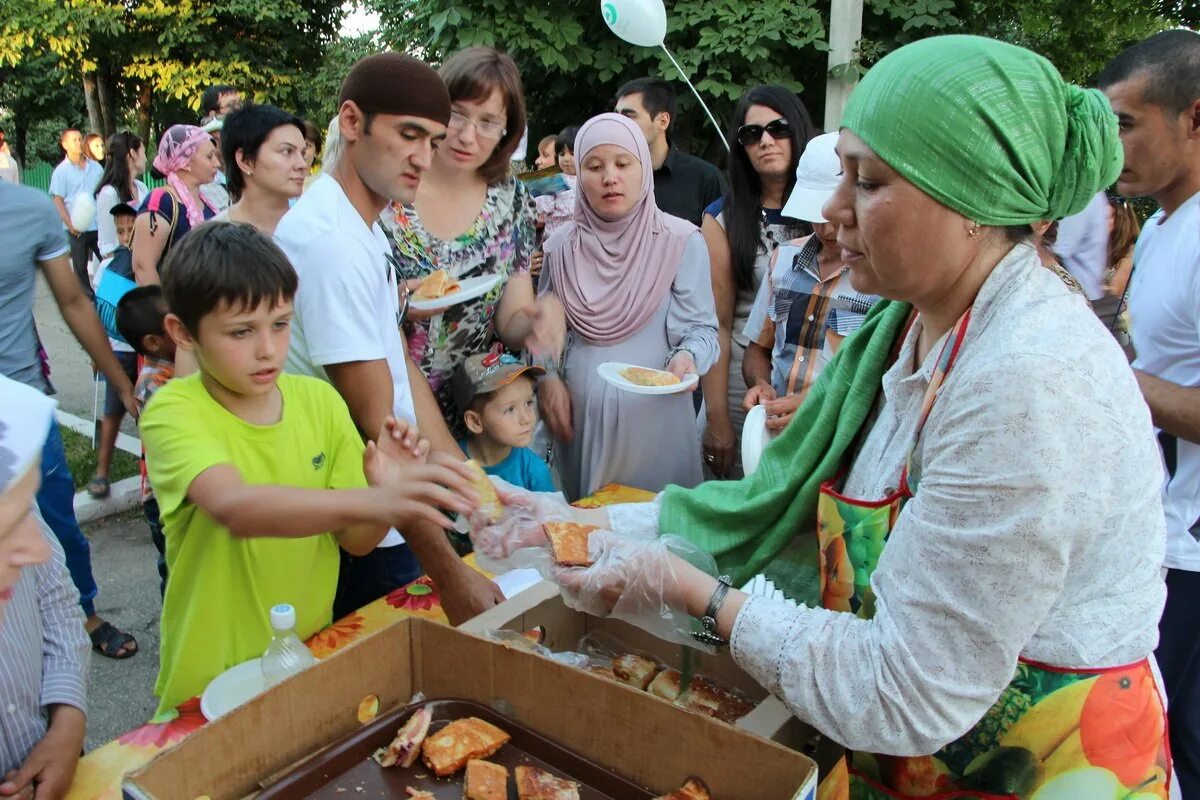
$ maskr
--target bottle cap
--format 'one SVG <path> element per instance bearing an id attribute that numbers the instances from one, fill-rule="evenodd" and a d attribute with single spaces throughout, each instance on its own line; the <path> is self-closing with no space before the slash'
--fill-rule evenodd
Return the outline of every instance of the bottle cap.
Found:
<path id="1" fill-rule="evenodd" d="M 270 622 L 273 629 L 277 631 L 283 631 L 294 629 L 296 624 L 296 613 L 294 607 L 289 604 L 278 604 L 270 609 Z"/>

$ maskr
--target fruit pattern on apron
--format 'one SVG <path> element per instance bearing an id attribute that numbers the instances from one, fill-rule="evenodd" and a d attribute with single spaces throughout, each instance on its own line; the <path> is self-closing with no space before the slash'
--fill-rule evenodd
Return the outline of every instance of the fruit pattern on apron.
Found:
<path id="1" fill-rule="evenodd" d="M 1070 669 L 1021 660 L 1013 679 L 981 720 L 962 737 L 929 756 L 901 757 L 851 752 L 821 781 L 818 800 L 878 800 L 919 797 L 970 800 L 1167 800 L 1170 770 L 1165 711 L 1148 659 L 1110 669 Z M 821 487 L 817 512 L 822 606 L 868 619 L 875 614 L 875 598 L 869 582 L 903 505 L 917 490 L 919 476 L 909 473 L 916 442 L 964 340 L 971 313 L 969 308 L 949 334 L 931 377 L 899 490 L 880 500 L 867 501 L 840 494 L 841 475 Z"/>

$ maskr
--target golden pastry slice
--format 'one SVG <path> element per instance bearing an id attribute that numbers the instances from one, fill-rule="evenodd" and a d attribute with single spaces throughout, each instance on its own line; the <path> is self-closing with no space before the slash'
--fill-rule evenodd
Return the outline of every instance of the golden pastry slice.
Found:
<path id="1" fill-rule="evenodd" d="M 587 567 L 592 565 L 588 552 L 588 542 L 591 532 L 597 530 L 596 526 L 584 525 L 572 522 L 549 522 L 544 524 L 543 528 L 550 542 L 552 555 L 556 563 L 562 566 L 572 566 Z"/>
<path id="2" fill-rule="evenodd" d="M 627 654 L 615 658 L 612 663 L 612 671 L 618 680 L 640 690 L 645 691 L 658 670 L 658 665 L 653 661 L 647 658 L 631 654 Z"/>
<path id="3" fill-rule="evenodd" d="M 453 721 L 437 732 L 428 736 L 422 746 L 422 757 L 425 764 L 439 777 L 445 777 L 464 769 L 469 761 L 489 757 L 511 739 L 510 735 L 493 725 L 475 717 L 470 717 Z"/>
<path id="4" fill-rule="evenodd" d="M 519 800 L 579 800 L 579 783 L 559 777 L 539 768 L 525 765 L 516 767 L 515 773 L 518 796 Z"/>
<path id="5" fill-rule="evenodd" d="M 499 521 L 502 515 L 503 505 L 493 484 L 482 467 L 475 460 L 469 460 L 465 462 L 474 475 L 473 487 L 480 496 L 480 503 L 479 512 L 485 519 L 488 525 L 492 525 Z"/>
<path id="6" fill-rule="evenodd" d="M 688 779 L 682 787 L 674 792 L 654 798 L 654 800 L 711 800 L 711 796 L 707 785 L 699 778 L 693 777 Z"/>
<path id="7" fill-rule="evenodd" d="M 506 767 L 482 760 L 472 760 L 467 763 L 464 784 L 463 800 L 507 800 L 508 796 L 507 787 L 508 771 Z"/>
<path id="8" fill-rule="evenodd" d="M 458 281 L 452 277 L 446 269 L 439 269 L 425 277 L 413 294 L 413 299 L 420 301 L 438 299 L 459 290 L 461 287 Z"/>
<path id="9" fill-rule="evenodd" d="M 619 371 L 620 375 L 628 381 L 637 385 L 650 387 L 675 385 L 681 382 L 679 377 L 669 372 L 641 367 L 628 367 Z"/>
<path id="10" fill-rule="evenodd" d="M 681 700 L 681 674 L 675 670 L 664 670 L 646 687 L 649 693 L 680 705 L 685 709 L 729 723 L 733 723 L 753 710 L 753 705 L 743 698 L 705 678 L 697 676 L 692 678 L 689 691 Z"/>

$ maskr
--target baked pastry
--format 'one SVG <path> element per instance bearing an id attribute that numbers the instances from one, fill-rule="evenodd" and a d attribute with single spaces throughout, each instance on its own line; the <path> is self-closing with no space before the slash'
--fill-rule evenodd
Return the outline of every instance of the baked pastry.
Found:
<path id="1" fill-rule="evenodd" d="M 509 734 L 486 721 L 473 717 L 453 721 L 425 739 L 421 749 L 423 762 L 439 777 L 445 777 L 464 769 L 470 760 L 487 758 L 511 739 Z"/>
<path id="2" fill-rule="evenodd" d="M 646 689 L 649 693 L 677 704 L 688 710 L 731 724 L 750 712 L 754 706 L 750 702 L 705 678 L 697 676 L 692 678 L 689 691 L 685 697 L 680 700 L 681 676 L 678 671 L 669 669 L 658 674 Z"/>
<path id="3" fill-rule="evenodd" d="M 588 567 L 592 565 L 588 550 L 588 541 L 591 532 L 597 530 L 596 526 L 584 525 L 572 522 L 547 522 L 543 527 L 550 543 L 553 558 L 560 566 L 571 566 Z"/>
<path id="4" fill-rule="evenodd" d="M 660 370 L 638 367 L 628 367 L 619 371 L 620 376 L 635 385 L 654 387 L 675 385 L 680 383 L 681 379 L 672 373 Z"/>
<path id="5" fill-rule="evenodd" d="M 458 281 L 452 277 L 446 269 L 439 269 L 425 277 L 413 294 L 413 299 L 420 301 L 438 299 L 459 290 L 461 287 Z"/>
<path id="6" fill-rule="evenodd" d="M 482 467 L 474 459 L 464 462 L 474 475 L 473 487 L 480 497 L 480 503 L 479 512 L 489 525 L 493 525 L 500 520 L 503 512 L 503 505 L 493 484 Z"/>
<path id="7" fill-rule="evenodd" d="M 619 681 L 634 687 L 645 692 L 658 670 L 658 665 L 653 661 L 644 657 L 630 654 L 626 654 L 613 659 L 612 666 L 612 672 Z"/>
<path id="8" fill-rule="evenodd" d="M 417 789 L 411 786 L 406 786 L 405 790 L 410 800 L 436 800 L 436 796 L 427 790 Z"/>
<path id="9" fill-rule="evenodd" d="M 588 670 L 592 673 L 616 682 L 622 682 L 615 674 L 612 668 L 599 666 L 589 666 Z"/>
<path id="10" fill-rule="evenodd" d="M 522 765 L 515 768 L 515 772 L 518 800 L 580 800 L 579 783 L 556 776 L 540 768 Z"/>
<path id="11" fill-rule="evenodd" d="M 506 767 L 482 760 L 472 760 L 467 763 L 464 784 L 463 800 L 507 800 L 508 796 L 507 787 L 508 771 Z"/>
<path id="12" fill-rule="evenodd" d="M 428 707 L 422 707 L 415 712 L 398 731 L 395 737 L 379 758 L 380 765 L 384 767 L 400 766 L 404 768 L 411 767 L 419 754 L 432 720 L 432 713 Z"/>
<path id="13" fill-rule="evenodd" d="M 711 796 L 707 786 L 701 779 L 694 777 L 690 777 L 681 788 L 672 793 L 654 798 L 654 800 L 711 800 Z"/>

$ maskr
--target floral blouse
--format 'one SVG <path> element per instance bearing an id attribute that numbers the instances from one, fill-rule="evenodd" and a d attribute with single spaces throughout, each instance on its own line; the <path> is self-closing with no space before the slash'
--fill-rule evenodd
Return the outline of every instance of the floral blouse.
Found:
<path id="1" fill-rule="evenodd" d="M 457 281 L 494 274 L 508 275 L 528 272 L 535 243 L 535 202 L 521 183 L 512 178 L 489 187 L 480 215 L 465 233 L 448 241 L 436 237 L 425 229 L 415 208 L 393 204 L 382 213 L 382 227 L 392 244 L 399 279 L 417 279 L 444 267 Z M 405 323 L 409 354 L 427 377 L 451 431 L 460 436 L 465 435 L 461 411 L 454 406 L 450 382 L 455 370 L 470 356 L 490 350 L 496 341 L 494 317 L 507 280 L 480 298 L 453 306 L 429 320 Z"/>

